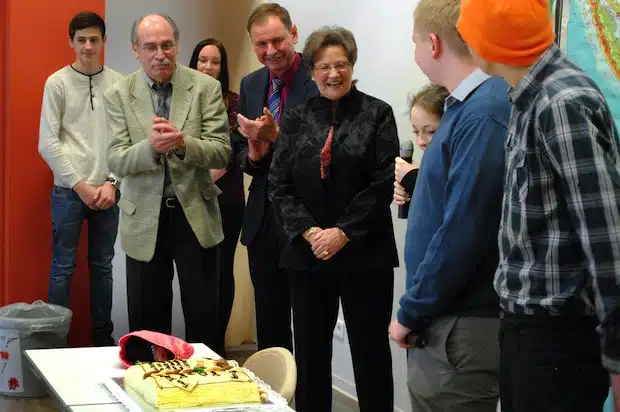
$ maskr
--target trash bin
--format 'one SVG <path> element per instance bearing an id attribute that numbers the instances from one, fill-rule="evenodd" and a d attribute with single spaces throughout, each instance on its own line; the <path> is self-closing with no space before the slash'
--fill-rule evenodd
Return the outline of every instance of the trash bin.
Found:
<path id="1" fill-rule="evenodd" d="M 0 394 L 19 397 L 38 397 L 46 395 L 47 391 L 42 381 L 35 375 L 23 354 L 23 350 L 67 347 L 67 338 L 72 316 L 72 310 L 38 300 L 31 304 L 25 303 L 15 303 L 0 308 Z"/>

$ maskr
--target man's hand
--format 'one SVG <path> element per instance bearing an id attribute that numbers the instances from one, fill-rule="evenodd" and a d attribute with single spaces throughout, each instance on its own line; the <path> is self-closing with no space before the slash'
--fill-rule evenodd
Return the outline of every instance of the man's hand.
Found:
<path id="1" fill-rule="evenodd" d="M 227 171 L 224 167 L 224 169 L 210 169 L 211 179 L 212 177 L 213 182 L 216 182 L 227 173 Z"/>
<path id="2" fill-rule="evenodd" d="M 251 161 L 257 162 L 270 152 L 271 145 L 271 141 L 253 140 L 248 139 L 248 156 Z"/>
<path id="3" fill-rule="evenodd" d="M 394 203 L 399 206 L 403 205 L 411 200 L 409 195 L 401 184 L 397 181 L 395 181 L 394 184 L 394 193 L 393 195 Z"/>
<path id="4" fill-rule="evenodd" d="M 389 335 L 390 339 L 397 343 L 401 348 L 408 349 L 414 346 L 411 344 L 407 343 L 407 337 L 411 334 L 412 330 L 400 324 L 397 319 L 393 319 L 389 327 Z"/>
<path id="5" fill-rule="evenodd" d="M 395 180 L 399 183 L 401 183 L 402 179 L 406 174 L 412 170 L 420 168 L 417 162 L 410 163 L 406 161 L 400 157 L 395 157 Z"/>
<path id="6" fill-rule="evenodd" d="M 152 146 L 157 153 L 166 153 L 175 148 L 180 147 L 178 148 L 184 147 L 184 136 L 183 132 L 178 131 L 176 127 L 165 118 L 154 116 L 149 140 Z"/>
<path id="7" fill-rule="evenodd" d="M 95 205 L 100 210 L 104 210 L 109 208 L 115 204 L 116 198 L 116 194 L 117 188 L 110 182 L 105 182 L 103 186 L 101 186 L 96 189 L 99 193 L 99 198 Z"/>
<path id="8" fill-rule="evenodd" d="M 80 182 L 73 187 L 73 189 L 78 195 L 82 202 L 88 207 L 93 210 L 99 210 L 97 203 L 99 199 L 100 195 L 100 191 L 95 187 L 89 184 L 85 180 L 81 180 Z"/>
<path id="9" fill-rule="evenodd" d="M 330 228 L 318 232 L 311 243 L 312 250 L 317 258 L 325 261 L 330 259 L 344 247 L 349 240 L 340 228 Z"/>
<path id="10" fill-rule="evenodd" d="M 252 121 L 241 114 L 237 114 L 237 118 L 239 126 L 238 129 L 239 133 L 245 137 L 250 141 L 268 141 L 275 142 L 279 136 L 279 128 L 277 123 L 274 118 L 273 114 L 266 108 L 264 108 L 262 116 Z"/>

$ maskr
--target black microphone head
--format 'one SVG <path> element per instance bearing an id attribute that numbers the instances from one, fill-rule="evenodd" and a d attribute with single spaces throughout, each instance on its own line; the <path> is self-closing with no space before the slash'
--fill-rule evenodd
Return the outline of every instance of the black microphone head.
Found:
<path id="1" fill-rule="evenodd" d="M 400 157 L 404 159 L 407 158 L 412 158 L 414 151 L 414 146 L 412 141 L 410 140 L 405 140 L 400 143 Z"/>

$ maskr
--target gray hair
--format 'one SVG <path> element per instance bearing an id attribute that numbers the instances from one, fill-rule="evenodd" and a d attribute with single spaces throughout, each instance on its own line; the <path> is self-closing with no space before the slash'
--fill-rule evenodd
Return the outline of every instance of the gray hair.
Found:
<path id="1" fill-rule="evenodd" d="M 131 43 L 135 45 L 138 44 L 137 29 L 139 25 L 146 17 L 151 16 L 159 16 L 165 19 L 171 26 L 173 30 L 174 39 L 177 44 L 179 40 L 179 30 L 177 25 L 174 21 L 169 15 L 160 13 L 153 13 L 151 14 L 142 16 L 135 20 L 132 25 L 131 32 Z"/>
<path id="2" fill-rule="evenodd" d="M 303 51 L 303 56 L 311 68 L 314 68 L 315 58 L 318 52 L 325 47 L 334 46 L 340 46 L 344 49 L 352 68 L 356 64 L 358 51 L 356 42 L 353 33 L 348 29 L 338 26 L 323 26 L 310 34 L 306 40 Z"/>

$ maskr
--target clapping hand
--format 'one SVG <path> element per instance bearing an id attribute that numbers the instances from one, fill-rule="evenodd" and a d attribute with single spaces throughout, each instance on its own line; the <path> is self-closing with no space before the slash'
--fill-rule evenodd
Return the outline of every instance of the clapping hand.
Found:
<path id="1" fill-rule="evenodd" d="M 279 135 L 279 128 L 277 123 L 274 118 L 273 114 L 266 108 L 264 108 L 262 116 L 252 121 L 241 114 L 237 114 L 237 118 L 239 126 L 238 129 L 239 133 L 245 137 L 250 141 L 276 141 Z"/>
<path id="2" fill-rule="evenodd" d="M 184 133 L 180 131 L 170 122 L 165 118 L 154 116 L 149 139 L 152 146 L 157 153 L 166 153 L 176 148 L 183 147 L 184 145 Z"/>

